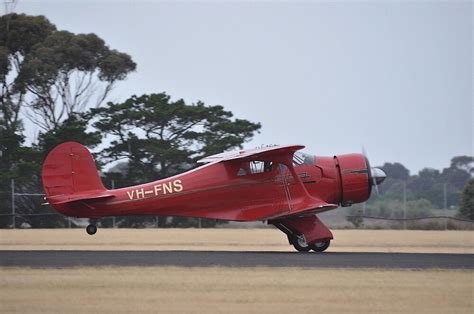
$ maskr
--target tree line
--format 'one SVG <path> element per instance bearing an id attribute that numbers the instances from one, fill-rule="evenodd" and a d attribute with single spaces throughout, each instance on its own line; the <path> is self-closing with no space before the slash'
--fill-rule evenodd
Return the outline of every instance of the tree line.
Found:
<path id="1" fill-rule="evenodd" d="M 424 168 L 416 174 L 411 175 L 409 170 L 399 162 L 387 163 L 380 167 L 386 172 L 387 177 L 383 184 L 379 186 L 380 194 L 372 193 L 373 195 L 365 205 L 356 205 L 350 211 L 349 220 L 358 228 L 363 222 L 361 215 L 396 219 L 409 218 L 407 219 L 433 216 L 433 210 L 440 209 L 446 209 L 449 216 L 455 216 L 467 219 L 474 220 L 474 180 L 472 176 L 474 172 L 474 158 L 470 156 L 456 156 L 452 158 L 449 166 L 441 170 L 430 168 Z"/>

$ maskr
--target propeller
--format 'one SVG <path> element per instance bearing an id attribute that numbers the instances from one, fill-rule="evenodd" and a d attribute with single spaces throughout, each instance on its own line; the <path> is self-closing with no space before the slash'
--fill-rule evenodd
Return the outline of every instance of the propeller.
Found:
<path id="1" fill-rule="evenodd" d="M 376 193 L 378 197 L 380 194 L 378 187 L 378 185 L 382 183 L 385 180 L 386 176 L 385 172 L 381 169 L 376 167 L 370 167 L 370 163 L 368 157 L 368 155 L 365 149 L 365 147 L 362 147 L 362 152 L 365 158 L 367 166 L 369 179 L 369 194 L 370 196 L 372 187 L 375 187 Z"/>

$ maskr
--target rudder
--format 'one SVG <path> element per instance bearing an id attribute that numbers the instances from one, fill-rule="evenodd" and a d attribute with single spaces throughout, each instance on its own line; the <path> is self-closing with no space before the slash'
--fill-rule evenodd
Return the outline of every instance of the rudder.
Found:
<path id="1" fill-rule="evenodd" d="M 94 161 L 92 155 L 86 147 L 76 142 L 66 142 L 57 146 L 50 151 L 43 165 L 42 172 L 42 176 L 43 186 L 47 197 L 62 195 L 69 195 L 89 191 L 106 191 L 100 178 Z"/>

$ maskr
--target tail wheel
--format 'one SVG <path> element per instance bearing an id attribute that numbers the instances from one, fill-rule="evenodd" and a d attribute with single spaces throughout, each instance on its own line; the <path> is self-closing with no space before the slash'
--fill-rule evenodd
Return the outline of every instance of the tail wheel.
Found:
<path id="1" fill-rule="evenodd" d="M 309 246 L 313 251 L 318 252 L 322 252 L 326 250 L 330 245 L 330 240 L 324 240 L 326 241 L 317 242 L 313 243 L 310 245 Z"/>
<path id="2" fill-rule="evenodd" d="M 308 252 L 311 248 L 309 244 L 306 241 L 304 237 L 305 236 L 299 235 L 297 236 L 296 236 L 292 239 L 292 243 L 295 249 L 300 252 Z"/>
<path id="3" fill-rule="evenodd" d="M 92 224 L 90 224 L 86 227 L 86 231 L 89 235 L 93 235 L 97 232 L 97 228 L 96 225 Z"/>

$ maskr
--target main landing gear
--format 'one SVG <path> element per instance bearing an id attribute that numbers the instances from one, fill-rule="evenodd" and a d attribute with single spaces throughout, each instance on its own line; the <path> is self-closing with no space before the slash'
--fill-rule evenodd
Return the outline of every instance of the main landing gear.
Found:
<path id="1" fill-rule="evenodd" d="M 86 228 L 86 232 L 90 235 L 94 235 L 97 231 L 97 225 L 96 227 L 95 223 L 93 223 L 89 224 Z"/>
<path id="2" fill-rule="evenodd" d="M 311 250 L 315 252 L 322 252 L 326 250 L 330 245 L 330 239 L 324 240 L 322 241 L 309 244 L 305 241 L 304 236 L 300 235 L 298 235 L 289 240 L 291 243 L 297 251 L 302 252 L 307 252 Z"/>
<path id="3" fill-rule="evenodd" d="M 307 215 L 309 216 L 297 217 L 292 217 L 270 221 L 267 223 L 272 224 L 286 234 L 290 245 L 293 245 L 296 250 L 300 252 L 307 252 L 311 250 L 315 252 L 323 252 L 330 246 L 330 242 L 333 236 L 330 230 L 320 221 L 316 215 Z"/>

